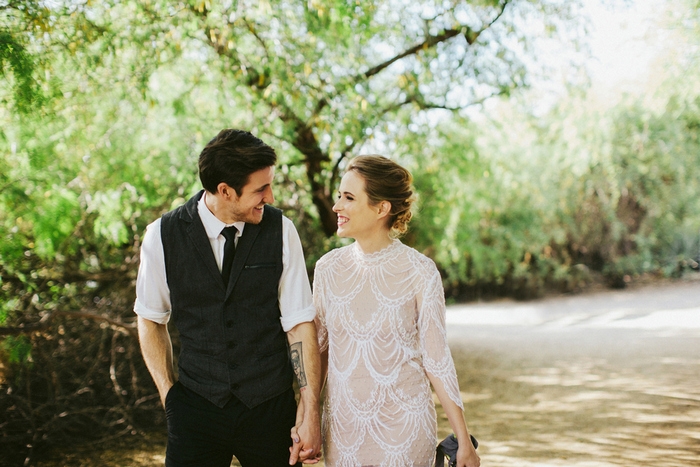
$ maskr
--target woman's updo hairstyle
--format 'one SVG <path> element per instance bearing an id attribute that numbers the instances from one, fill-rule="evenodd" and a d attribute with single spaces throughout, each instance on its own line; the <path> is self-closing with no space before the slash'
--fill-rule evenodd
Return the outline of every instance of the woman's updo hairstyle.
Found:
<path id="1" fill-rule="evenodd" d="M 366 192 L 370 205 L 376 205 L 383 201 L 388 201 L 391 205 L 391 210 L 388 219 L 388 225 L 391 231 L 392 237 L 397 237 L 405 233 L 412 215 L 411 208 L 412 204 L 415 200 L 412 184 L 413 178 L 409 171 L 393 161 L 383 156 L 375 155 L 364 155 L 353 158 L 347 166 L 346 172 L 354 171 L 364 179 Z"/>

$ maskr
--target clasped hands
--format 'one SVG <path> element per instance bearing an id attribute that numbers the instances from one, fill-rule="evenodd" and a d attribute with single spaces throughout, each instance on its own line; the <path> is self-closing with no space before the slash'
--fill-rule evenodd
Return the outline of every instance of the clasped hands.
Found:
<path id="1" fill-rule="evenodd" d="M 297 412 L 297 418 L 295 426 L 291 430 L 292 445 L 290 448 L 290 455 L 289 464 L 294 465 L 300 461 L 306 464 L 314 464 L 318 463 L 321 457 L 321 445 L 320 420 L 317 412 L 309 414 L 303 415 L 303 407 L 300 406 Z"/>

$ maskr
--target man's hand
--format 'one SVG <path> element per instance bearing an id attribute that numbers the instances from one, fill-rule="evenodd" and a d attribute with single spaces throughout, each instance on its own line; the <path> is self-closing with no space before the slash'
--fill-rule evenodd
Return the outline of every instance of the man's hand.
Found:
<path id="1" fill-rule="evenodd" d="M 289 461 L 290 465 L 294 465 L 301 460 L 305 464 L 314 464 L 319 462 L 321 455 L 321 440 L 319 415 L 317 406 L 305 412 L 305 407 L 302 398 L 297 411 L 297 417 L 295 426 L 291 430 L 291 435 L 293 443 L 290 449 L 290 457 Z"/>

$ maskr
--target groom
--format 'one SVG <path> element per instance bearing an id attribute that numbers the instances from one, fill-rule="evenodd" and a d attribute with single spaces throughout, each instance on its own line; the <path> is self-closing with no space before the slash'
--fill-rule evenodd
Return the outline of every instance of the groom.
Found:
<path id="1" fill-rule="evenodd" d="M 275 202 L 272 190 L 276 151 L 249 132 L 226 129 L 209 142 L 199 155 L 199 175 L 204 189 L 181 206 L 148 225 L 142 244 L 135 303 L 142 353 L 165 407 L 168 431 L 166 467 L 197 466 L 229 467 L 234 455 L 244 467 L 271 467 L 319 461 L 321 440 L 318 404 L 320 389 L 320 365 L 311 292 L 298 233 L 290 220 L 268 204 Z M 172 346 L 167 324 L 171 319 L 181 338 L 177 377 L 173 367 Z M 296 373 L 301 399 L 297 408 L 292 382 Z"/>

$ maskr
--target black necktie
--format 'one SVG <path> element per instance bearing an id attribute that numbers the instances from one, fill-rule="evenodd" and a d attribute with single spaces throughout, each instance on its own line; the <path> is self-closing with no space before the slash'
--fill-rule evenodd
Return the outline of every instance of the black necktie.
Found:
<path id="1" fill-rule="evenodd" d="M 235 253 L 235 238 L 238 231 L 234 225 L 223 229 L 221 233 L 225 238 L 226 240 L 224 247 L 224 253 L 222 267 L 222 275 L 225 285 L 228 285 L 228 282 L 231 271 L 233 260 Z"/>

